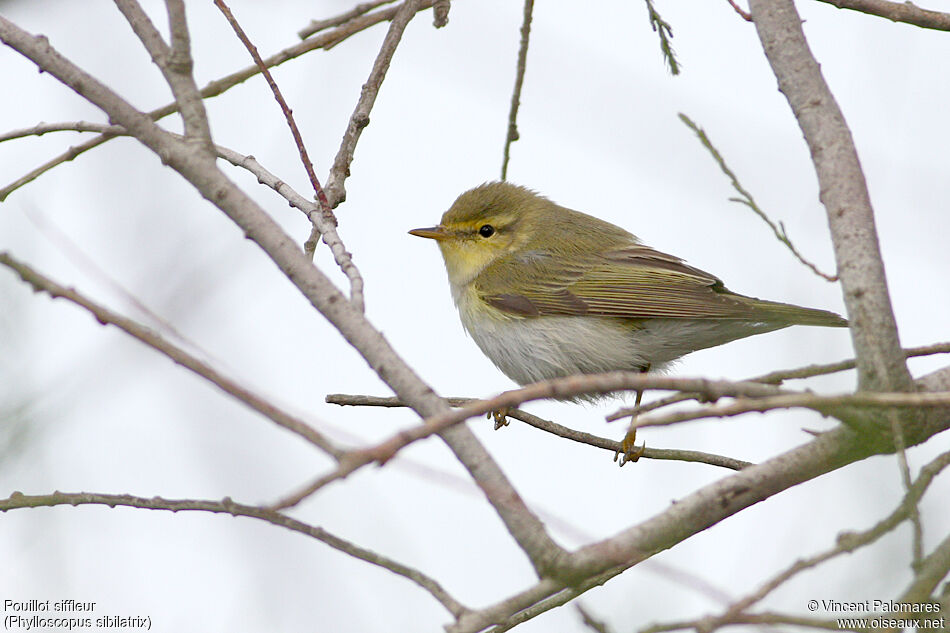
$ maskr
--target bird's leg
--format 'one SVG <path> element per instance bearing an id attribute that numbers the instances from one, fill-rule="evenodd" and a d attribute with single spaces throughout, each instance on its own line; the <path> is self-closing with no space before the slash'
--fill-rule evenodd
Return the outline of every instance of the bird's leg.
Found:
<path id="1" fill-rule="evenodd" d="M 623 453 L 619 463 L 621 467 L 628 462 L 636 462 L 645 453 L 645 442 L 638 447 L 635 442 L 636 438 L 636 430 L 635 423 L 637 419 L 637 414 L 632 416 L 629 428 L 621 444 L 621 448 Z M 643 394 L 642 388 L 636 391 L 635 407 L 640 407 Z M 651 366 L 647 365 L 641 368 L 641 373 L 647 373 Z"/>

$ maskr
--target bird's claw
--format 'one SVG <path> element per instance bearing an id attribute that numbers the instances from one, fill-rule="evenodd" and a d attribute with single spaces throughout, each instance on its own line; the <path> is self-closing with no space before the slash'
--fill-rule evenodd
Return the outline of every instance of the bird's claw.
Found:
<path id="1" fill-rule="evenodd" d="M 632 423 L 621 443 L 621 451 L 615 454 L 614 462 L 619 460 L 619 466 L 622 467 L 628 462 L 637 462 L 643 455 L 645 451 L 645 442 L 639 446 L 636 445 L 636 428 Z"/>
<path id="2" fill-rule="evenodd" d="M 487 416 L 490 419 L 494 419 L 494 430 L 498 430 L 501 428 L 510 425 L 507 417 L 509 410 L 508 406 L 503 408 L 489 412 Z"/>

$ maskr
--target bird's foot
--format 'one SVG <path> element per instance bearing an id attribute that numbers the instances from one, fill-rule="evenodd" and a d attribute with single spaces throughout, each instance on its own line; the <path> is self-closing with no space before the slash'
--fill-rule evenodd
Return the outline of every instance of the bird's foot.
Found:
<path id="1" fill-rule="evenodd" d="M 509 410 L 508 406 L 503 408 L 489 412 L 487 416 L 490 419 L 494 419 L 494 430 L 498 430 L 501 428 L 510 425 L 507 417 Z"/>
<path id="2" fill-rule="evenodd" d="M 634 426 L 635 418 L 631 424 L 621 444 L 621 451 L 615 454 L 614 460 L 619 462 L 620 467 L 624 466 L 627 462 L 637 462 L 645 451 L 645 442 L 639 446 L 636 445 L 636 427 Z"/>

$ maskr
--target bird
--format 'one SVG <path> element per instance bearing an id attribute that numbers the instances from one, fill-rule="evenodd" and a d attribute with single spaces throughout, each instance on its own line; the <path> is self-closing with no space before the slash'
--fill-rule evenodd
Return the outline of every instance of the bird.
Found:
<path id="1" fill-rule="evenodd" d="M 649 247 L 627 230 L 595 217 L 561 206 L 528 188 L 507 182 L 487 182 L 461 194 L 443 215 L 438 226 L 410 230 L 409 234 L 434 240 L 441 250 L 453 298 L 465 330 L 497 368 L 519 385 L 568 376 L 616 371 L 662 371 L 685 354 L 794 325 L 846 327 L 849 322 L 833 312 L 750 297 L 729 290 L 718 277 L 685 263 L 683 259 Z M 600 396 L 579 397 L 590 401 Z"/>

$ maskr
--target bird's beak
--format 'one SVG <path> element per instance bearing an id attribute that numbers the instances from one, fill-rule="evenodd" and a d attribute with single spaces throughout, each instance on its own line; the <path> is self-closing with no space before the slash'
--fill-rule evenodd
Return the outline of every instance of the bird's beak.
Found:
<path id="1" fill-rule="evenodd" d="M 409 234 L 425 238 L 433 239 L 441 241 L 451 238 L 451 233 L 443 226 L 439 225 L 434 227 L 414 229 L 409 231 Z"/>

